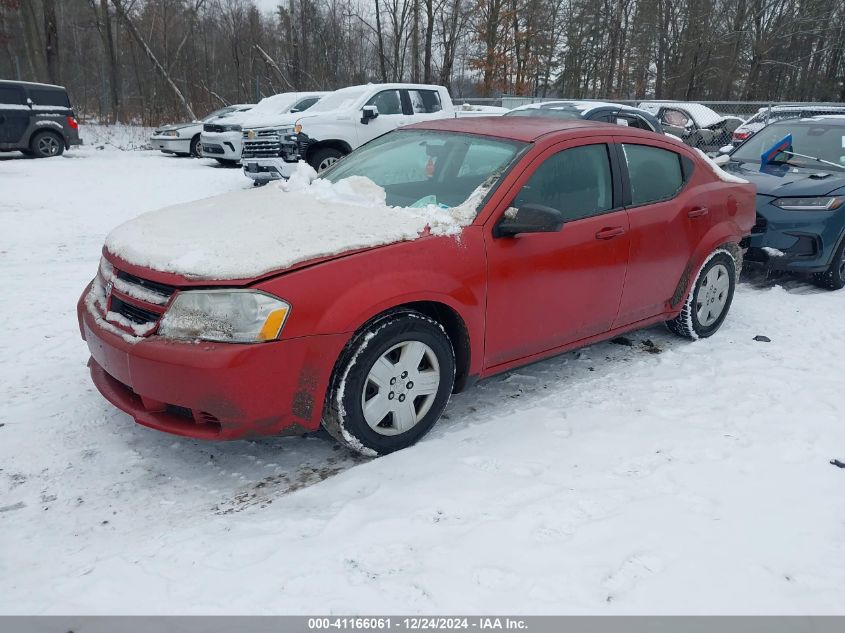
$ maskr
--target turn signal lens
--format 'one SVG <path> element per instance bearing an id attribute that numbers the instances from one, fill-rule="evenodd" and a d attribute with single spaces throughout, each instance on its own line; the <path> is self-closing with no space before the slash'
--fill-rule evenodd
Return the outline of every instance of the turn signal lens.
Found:
<path id="1" fill-rule="evenodd" d="M 286 306 L 275 310 L 268 315 L 257 337 L 261 341 L 267 341 L 276 339 L 280 333 L 290 308 Z"/>

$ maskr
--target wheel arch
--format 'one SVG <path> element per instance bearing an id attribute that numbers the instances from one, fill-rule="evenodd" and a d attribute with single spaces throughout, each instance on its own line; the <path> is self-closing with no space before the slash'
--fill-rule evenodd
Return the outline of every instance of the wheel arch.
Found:
<path id="1" fill-rule="evenodd" d="M 345 155 L 349 154 L 352 150 L 350 144 L 345 141 L 338 139 L 313 141 L 308 147 L 305 158 L 307 162 L 310 161 L 316 151 L 327 148 L 335 149 L 341 152 Z"/>
<path id="2" fill-rule="evenodd" d="M 735 260 L 736 266 L 736 281 L 738 281 L 743 263 L 743 252 L 739 244 L 741 237 L 736 227 L 722 226 L 715 227 L 700 241 L 699 245 L 690 258 L 680 278 L 673 294 L 668 303 L 672 309 L 680 309 L 692 288 L 696 274 L 714 251 L 721 249 L 727 250 Z"/>
<path id="3" fill-rule="evenodd" d="M 455 356 L 455 382 L 452 393 L 458 393 L 474 382 L 470 373 L 471 361 L 471 341 L 469 331 L 464 319 L 456 309 L 444 302 L 428 299 L 398 302 L 389 307 L 383 308 L 367 319 L 351 333 L 346 345 L 334 363 L 329 384 L 329 392 L 339 370 L 347 357 L 354 342 L 360 333 L 382 320 L 403 312 L 417 312 L 430 318 L 442 326 L 453 348 Z"/>

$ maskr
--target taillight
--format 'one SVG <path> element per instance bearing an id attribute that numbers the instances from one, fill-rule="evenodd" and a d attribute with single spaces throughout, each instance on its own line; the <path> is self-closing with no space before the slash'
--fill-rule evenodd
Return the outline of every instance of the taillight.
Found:
<path id="1" fill-rule="evenodd" d="M 78 123 L 75 117 L 69 116 L 66 117 L 68 124 L 70 128 L 75 130 L 78 129 Z"/>
<path id="2" fill-rule="evenodd" d="M 751 133 L 749 132 L 734 132 L 732 136 L 733 140 L 736 141 L 743 141 L 750 137 Z"/>

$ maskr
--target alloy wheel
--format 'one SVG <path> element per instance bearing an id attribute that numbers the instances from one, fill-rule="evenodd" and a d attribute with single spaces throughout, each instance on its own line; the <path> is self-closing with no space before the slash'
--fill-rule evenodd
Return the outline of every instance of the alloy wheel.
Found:
<path id="1" fill-rule="evenodd" d="M 42 155 L 51 156 L 55 156 L 59 151 L 59 142 L 53 135 L 49 134 L 41 137 L 38 141 L 38 150 Z"/>
<path id="2" fill-rule="evenodd" d="M 337 162 L 338 158 L 333 156 L 324 158 L 319 164 L 317 172 L 321 172 L 328 168 Z"/>

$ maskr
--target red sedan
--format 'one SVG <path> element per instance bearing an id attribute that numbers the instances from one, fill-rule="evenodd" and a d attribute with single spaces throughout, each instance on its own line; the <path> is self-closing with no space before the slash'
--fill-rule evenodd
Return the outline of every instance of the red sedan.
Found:
<path id="1" fill-rule="evenodd" d="M 691 148 L 664 136 L 607 124 L 536 119 L 475 118 L 429 122 L 391 132 L 350 154 L 312 184 L 291 182 L 286 193 L 274 185 L 145 215 L 119 228 L 107 239 L 98 273 L 77 305 L 80 327 L 91 353 L 90 374 L 102 395 L 141 424 L 172 433 L 211 440 L 316 431 L 321 425 L 343 444 L 368 455 L 388 453 L 412 445 L 436 423 L 451 396 L 479 379 L 661 321 L 686 338 L 708 337 L 718 330 L 729 312 L 742 255 L 739 244 L 755 222 L 754 186 L 726 175 Z"/>

